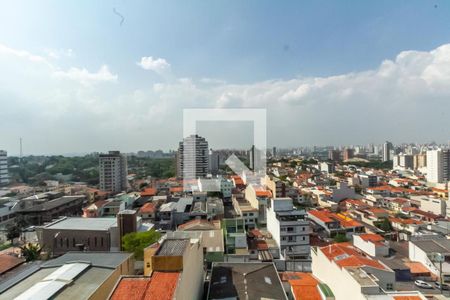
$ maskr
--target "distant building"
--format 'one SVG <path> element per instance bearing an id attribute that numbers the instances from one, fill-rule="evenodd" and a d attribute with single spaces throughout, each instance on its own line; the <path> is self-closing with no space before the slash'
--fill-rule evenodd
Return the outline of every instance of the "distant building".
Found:
<path id="1" fill-rule="evenodd" d="M 99 165 L 100 187 L 101 191 L 108 191 L 114 193 L 118 193 L 127 190 L 128 184 L 127 177 L 128 173 L 127 168 L 127 160 L 126 156 L 118 151 L 109 151 L 109 154 L 99 154 Z"/>
<path id="2" fill-rule="evenodd" d="M 281 256 L 285 259 L 290 259 L 307 258 L 310 252 L 309 239 L 310 230 L 309 226 L 309 222 L 306 218 L 306 212 L 294 208 L 292 198 L 272 198 L 270 201 L 270 205 L 267 209 L 267 230 L 271 233 L 273 238 L 277 243 L 279 247 Z"/>
<path id="3" fill-rule="evenodd" d="M 390 142 L 386 141 L 383 145 L 383 151 L 382 160 L 383 162 L 392 160 L 393 158 L 392 154 L 393 150 L 393 144 Z"/>
<path id="4" fill-rule="evenodd" d="M 179 144 L 177 155 L 177 177 L 182 178 L 185 180 L 194 179 L 205 177 L 208 173 L 209 165 L 209 150 L 208 143 L 204 138 L 197 135 L 191 135 L 183 139 Z"/>
<path id="5" fill-rule="evenodd" d="M 328 153 L 328 159 L 334 161 L 339 161 L 340 159 L 340 151 L 338 150 L 329 150 Z"/>
<path id="6" fill-rule="evenodd" d="M 220 163 L 221 161 L 220 152 L 216 151 L 214 151 L 211 149 L 210 148 L 209 155 L 209 164 L 208 169 L 210 174 L 215 175 L 217 175 L 219 171 Z"/>
<path id="7" fill-rule="evenodd" d="M 426 159 L 427 163 L 427 181 L 433 183 L 445 183 L 450 180 L 450 149 L 438 149 L 436 150 L 428 150 Z"/>
<path id="8" fill-rule="evenodd" d="M 443 282 L 448 283 L 450 282 L 450 240 L 443 238 L 439 239 L 425 239 L 413 241 L 414 240 L 409 241 L 409 259 L 414 262 L 419 262 L 434 275 L 438 277 L 440 272 L 440 264 L 437 260 L 440 255 L 443 261 L 442 266 L 442 276 Z"/>
<path id="9" fill-rule="evenodd" d="M 264 166 L 265 162 L 264 152 L 262 151 L 263 150 L 257 149 L 253 144 L 251 148 L 248 152 L 249 160 L 249 167 L 250 169 L 255 171 L 259 170 Z"/>
<path id="10" fill-rule="evenodd" d="M 82 210 L 83 203 L 85 199 L 85 196 L 66 196 L 46 201 L 43 201 L 39 204 L 34 205 L 16 211 L 16 215 L 20 215 L 26 218 L 29 223 L 33 225 L 41 225 L 47 222 L 49 222 L 62 216 L 81 216 L 83 211 Z M 23 199 L 21 202 L 25 202 Z"/>
<path id="11" fill-rule="evenodd" d="M 120 211 L 117 215 L 117 224 L 119 231 L 119 242 L 120 248 L 122 251 L 124 250 L 122 244 L 122 237 L 127 234 L 129 233 L 136 232 L 137 230 L 137 214 L 135 210 L 123 210 L 125 211 Z"/>
<path id="12" fill-rule="evenodd" d="M 0 186 L 3 185 L 5 185 L 9 183 L 8 167 L 7 158 L 7 152 L 2 150 L 0 150 Z"/>
<path id="13" fill-rule="evenodd" d="M 354 149 L 346 148 L 348 149 L 344 149 L 343 154 L 343 159 L 344 161 L 354 158 Z"/>

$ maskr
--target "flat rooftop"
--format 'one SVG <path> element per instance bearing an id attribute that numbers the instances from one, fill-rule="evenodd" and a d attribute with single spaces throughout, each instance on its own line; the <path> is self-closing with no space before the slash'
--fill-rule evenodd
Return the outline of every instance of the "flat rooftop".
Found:
<path id="1" fill-rule="evenodd" d="M 67 217 L 49 224 L 43 227 L 47 229 L 64 230 L 97 230 L 104 231 L 108 230 L 112 227 L 117 226 L 117 222 L 116 218 L 93 218 L 71 217 Z"/>

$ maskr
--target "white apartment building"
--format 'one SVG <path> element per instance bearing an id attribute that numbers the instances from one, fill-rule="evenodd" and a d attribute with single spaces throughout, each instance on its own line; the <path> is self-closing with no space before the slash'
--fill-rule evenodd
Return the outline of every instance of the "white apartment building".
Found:
<path id="1" fill-rule="evenodd" d="M 305 258 L 309 256 L 310 248 L 309 234 L 310 232 L 309 223 L 306 219 L 306 212 L 304 211 L 296 210 L 293 205 L 293 200 L 290 198 L 272 198 L 267 209 L 267 230 L 271 233 L 273 238 L 279 247 L 280 251 L 280 255 L 282 259 L 299 258 Z"/>
<path id="2" fill-rule="evenodd" d="M 393 148 L 393 144 L 390 142 L 386 141 L 383 145 L 383 151 L 382 160 L 385 161 L 389 161 L 393 159 L 393 154 L 392 156 Z"/>
<path id="3" fill-rule="evenodd" d="M 177 155 L 177 177 L 182 178 L 186 180 L 191 179 L 195 179 L 204 177 L 208 174 L 209 164 L 209 154 L 208 143 L 204 138 L 197 135 L 191 135 L 183 139 L 179 144 Z"/>
<path id="4" fill-rule="evenodd" d="M 8 167 L 7 160 L 7 152 L 3 150 L 0 150 L 0 186 L 3 185 L 5 185 L 9 183 Z"/>
<path id="5" fill-rule="evenodd" d="M 428 150 L 426 158 L 427 164 L 427 181 L 431 183 L 442 183 L 447 182 L 450 178 L 450 149 L 439 149 L 435 150 Z"/>
<path id="6" fill-rule="evenodd" d="M 118 151 L 109 151 L 109 154 L 99 154 L 99 167 L 100 185 L 100 189 L 104 191 L 108 191 L 114 193 L 118 193 L 127 190 L 128 185 L 127 174 L 128 176 L 127 165 L 127 160 L 126 156 Z"/>
<path id="7" fill-rule="evenodd" d="M 410 196 L 411 201 L 416 203 L 419 204 L 421 210 L 432 213 L 436 215 L 446 216 L 447 202 L 443 199 L 434 197 L 420 196 Z"/>

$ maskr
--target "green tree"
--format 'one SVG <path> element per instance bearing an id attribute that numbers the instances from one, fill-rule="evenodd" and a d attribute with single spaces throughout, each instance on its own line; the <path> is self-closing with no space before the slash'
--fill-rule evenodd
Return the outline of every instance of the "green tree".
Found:
<path id="1" fill-rule="evenodd" d="M 11 243 L 12 246 L 13 244 L 14 239 L 20 237 L 21 232 L 21 228 L 18 226 L 14 224 L 11 224 L 7 226 L 7 230 L 6 237 Z"/>
<path id="2" fill-rule="evenodd" d="M 337 243 L 346 242 L 348 241 L 348 239 L 345 234 L 339 233 L 334 237 L 334 241 Z"/>
<path id="3" fill-rule="evenodd" d="M 135 232 L 124 235 L 122 239 L 122 245 L 125 251 L 129 252 L 133 252 L 136 260 L 143 260 L 143 252 L 144 248 L 145 248 L 159 240 L 161 234 L 153 230 L 143 232 Z"/>
<path id="4" fill-rule="evenodd" d="M 382 220 L 384 221 L 381 221 L 379 228 L 384 231 L 387 232 L 391 231 L 392 229 L 392 227 L 388 219 L 386 218 L 384 219 Z"/>
<path id="5" fill-rule="evenodd" d="M 20 248 L 22 256 L 26 259 L 27 262 L 37 260 L 40 258 L 40 253 L 41 255 L 42 248 L 37 244 L 28 243 Z"/>

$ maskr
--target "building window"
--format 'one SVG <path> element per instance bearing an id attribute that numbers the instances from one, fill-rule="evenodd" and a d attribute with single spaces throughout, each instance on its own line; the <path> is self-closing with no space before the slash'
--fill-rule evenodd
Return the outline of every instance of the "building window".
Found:
<path id="1" fill-rule="evenodd" d="M 393 284 L 391 283 L 387 283 L 386 285 L 386 289 L 389 290 L 393 290 Z"/>
<path id="2" fill-rule="evenodd" d="M 97 247 L 97 237 L 94 237 L 94 246 Z"/>
<path id="3" fill-rule="evenodd" d="M 104 239 L 105 238 L 101 237 L 101 244 L 102 248 L 104 244 Z"/>
<path id="4" fill-rule="evenodd" d="M 75 247 L 76 242 L 74 237 L 72 240 L 72 246 Z"/>
<path id="5" fill-rule="evenodd" d="M 287 227 L 287 232 L 294 232 L 294 228 L 292 227 Z"/>

